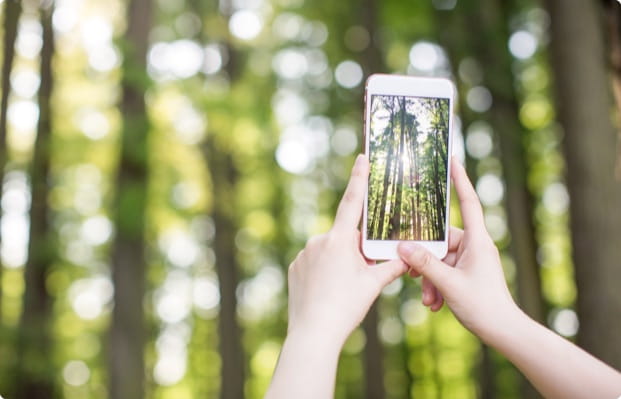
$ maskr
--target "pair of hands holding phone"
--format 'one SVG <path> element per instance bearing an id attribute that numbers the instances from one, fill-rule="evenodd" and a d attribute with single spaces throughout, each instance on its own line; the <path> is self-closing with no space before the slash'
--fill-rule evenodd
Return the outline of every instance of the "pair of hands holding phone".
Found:
<path id="1" fill-rule="evenodd" d="M 486 335 L 485 327 L 491 325 L 490 320 L 501 320 L 508 311 L 519 311 L 508 290 L 500 263 L 498 252 L 485 228 L 479 200 L 462 167 L 458 162 L 453 162 L 452 177 L 459 199 L 465 229 L 451 228 L 447 255 L 442 262 L 418 244 L 404 242 L 398 248 L 400 259 L 374 264 L 363 257 L 360 250 L 360 234 L 358 227 L 362 210 L 369 166 L 365 156 L 359 155 L 352 171 L 352 176 L 338 209 L 332 229 L 326 234 L 311 238 L 289 268 L 289 332 L 303 331 L 307 334 L 330 336 L 341 344 L 360 323 L 383 288 L 408 270 L 412 277 L 423 276 L 423 304 L 435 311 L 439 310 L 445 301 L 461 322 L 476 334 Z"/>
<path id="2" fill-rule="evenodd" d="M 365 258 L 361 252 L 359 226 L 369 170 L 368 159 L 360 154 L 356 160 L 349 183 L 338 208 L 333 227 L 326 234 L 311 238 L 290 266 L 288 275 L 289 295 L 289 322 L 287 336 L 266 398 L 328 398 L 333 396 L 339 353 L 347 337 L 360 323 L 384 287 L 407 272 L 414 277 L 423 275 L 423 303 L 435 311 L 441 309 L 444 300 L 466 327 L 485 336 L 485 328 L 513 311 L 519 311 L 512 300 L 505 282 L 497 251 L 485 229 L 479 201 L 461 165 L 453 165 L 452 176 L 460 201 L 465 230 L 453 228 L 450 233 L 448 253 L 443 262 L 421 247 L 410 243 L 403 243 L 399 248 L 400 259 L 377 264 Z"/>
<path id="3" fill-rule="evenodd" d="M 266 399 L 305 398 L 333 398 L 339 353 L 347 337 L 360 323 L 384 287 L 407 272 L 414 277 L 423 276 L 423 303 L 434 311 L 440 309 L 444 301 L 463 325 L 508 358 L 546 398 L 621 398 L 621 373 L 531 319 L 515 304 L 507 287 L 497 250 L 485 228 L 480 202 L 462 166 L 457 162 L 452 162 L 451 175 L 459 199 L 464 229 L 452 228 L 449 235 L 448 253 L 442 261 L 422 247 L 412 243 L 401 243 L 398 249 L 400 259 L 374 264 L 363 256 L 360 249 L 360 234 L 358 227 L 361 215 L 369 167 L 366 157 L 360 155 L 356 160 L 349 183 L 338 209 L 333 227 L 328 233 L 312 238 L 289 267 L 289 327 Z"/>

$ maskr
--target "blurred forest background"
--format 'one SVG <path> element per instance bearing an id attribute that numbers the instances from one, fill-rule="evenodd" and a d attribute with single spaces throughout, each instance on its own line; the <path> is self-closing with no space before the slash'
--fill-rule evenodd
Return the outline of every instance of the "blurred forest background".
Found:
<path id="1" fill-rule="evenodd" d="M 64 0 L 3 0 L 0 135 L 1 228 L 0 323 L 0 394 L 8 398 L 260 398 L 267 388 L 286 329 L 286 269 L 309 236 L 329 229 L 355 154 L 361 151 L 363 81 L 369 73 L 380 72 L 452 77 L 460 91 L 455 152 L 464 160 L 485 208 L 486 225 L 502 253 L 506 275 L 520 304 L 530 315 L 617 368 L 621 368 L 621 171 L 618 142 L 618 102 L 621 91 L 621 6 L 615 0 Z M 336 397 L 341 398 L 525 398 L 537 396 L 508 362 L 461 327 L 447 309 L 431 315 L 421 304 L 419 283 L 405 277 L 386 288 L 362 326 L 349 338 L 340 360 Z M 460 215 L 453 204 L 452 219 L 458 225 Z"/>

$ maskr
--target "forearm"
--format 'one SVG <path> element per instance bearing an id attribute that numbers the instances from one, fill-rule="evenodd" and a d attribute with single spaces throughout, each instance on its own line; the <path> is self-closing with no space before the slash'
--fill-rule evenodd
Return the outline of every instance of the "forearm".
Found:
<path id="1" fill-rule="evenodd" d="M 311 399 L 333 398 L 335 381 L 339 355 L 343 342 L 338 342 L 333 339 L 316 334 L 299 332 L 287 334 L 276 369 L 265 399 L 287 399 L 291 398 L 302 399 L 307 398 Z"/>
<path id="2" fill-rule="evenodd" d="M 584 398 L 606 398 L 617 399 L 621 393 L 621 374 L 567 340 L 563 338 L 531 319 L 519 310 L 511 317 L 511 321 L 493 334 L 488 337 L 487 342 L 508 358 L 515 366 L 519 368 L 540 393 L 547 398 L 579 399 Z"/>

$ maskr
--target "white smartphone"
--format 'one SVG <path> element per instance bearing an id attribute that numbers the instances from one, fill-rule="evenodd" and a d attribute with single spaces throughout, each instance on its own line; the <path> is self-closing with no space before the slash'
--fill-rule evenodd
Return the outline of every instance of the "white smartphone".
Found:
<path id="1" fill-rule="evenodd" d="M 448 79 L 376 74 L 367 78 L 365 94 L 365 150 L 370 162 L 370 171 L 364 205 L 362 233 L 362 251 L 368 259 L 397 259 L 397 244 L 402 241 L 414 241 L 424 246 L 440 259 L 447 254 L 449 226 L 450 166 L 454 99 L 455 95 L 454 85 Z"/>

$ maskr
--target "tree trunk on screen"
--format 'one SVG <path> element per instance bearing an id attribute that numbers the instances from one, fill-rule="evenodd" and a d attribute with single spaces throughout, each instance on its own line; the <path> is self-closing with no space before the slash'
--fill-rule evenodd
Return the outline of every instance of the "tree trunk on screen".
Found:
<path id="1" fill-rule="evenodd" d="M 145 375 L 144 354 L 145 339 L 143 306 L 146 286 L 145 237 L 145 210 L 147 203 L 148 157 L 148 135 L 149 127 L 144 96 L 148 83 L 145 65 L 152 6 L 151 0 L 134 0 L 129 3 L 127 13 L 127 28 L 123 44 L 124 57 L 122 69 L 122 95 L 119 107 L 123 117 L 120 162 L 117 177 L 117 191 L 114 215 L 116 230 L 112 251 L 112 278 L 114 285 L 114 306 L 111 317 L 109 351 L 108 355 L 109 395 L 112 399 L 140 398 L 144 396 Z"/>
<path id="2" fill-rule="evenodd" d="M 238 230 L 235 215 L 234 201 L 235 195 L 235 187 L 238 175 L 237 169 L 230 154 L 218 147 L 214 137 L 209 137 L 206 147 L 206 157 L 212 181 L 213 204 L 212 215 L 216 232 L 214 239 L 214 249 L 216 260 L 216 268 L 219 280 L 220 298 L 220 309 L 218 321 L 219 345 L 221 361 L 221 384 L 220 397 L 224 399 L 244 397 L 244 382 L 245 374 L 244 351 L 241 339 L 242 334 L 237 317 L 237 307 L 236 290 L 239 282 L 238 273 L 239 266 L 235 254 L 236 250 L 235 239 Z"/>
<path id="3" fill-rule="evenodd" d="M 52 353 L 53 349 L 51 327 L 53 300 L 46 286 L 46 280 L 55 257 L 55 241 L 53 237 L 48 200 L 50 184 L 51 100 L 53 87 L 52 62 L 54 51 L 54 39 L 52 25 L 52 4 L 47 2 L 40 8 L 43 31 L 43 41 L 41 53 L 40 75 L 41 79 L 38 96 L 39 118 L 31 168 L 31 182 L 32 192 L 28 257 L 24 272 L 25 288 L 23 298 L 23 306 L 19 324 L 17 367 L 15 391 L 15 397 L 24 398 L 52 398 L 58 395 L 55 384 L 56 376 Z"/>
<path id="4" fill-rule="evenodd" d="M 1 79 L 2 91 L 0 101 L 0 200 L 2 196 L 2 190 L 4 179 L 4 174 L 8 156 L 7 151 L 7 115 L 9 95 L 11 91 L 10 82 L 10 77 L 13 65 L 15 50 L 15 43 L 17 36 L 18 22 L 22 11 L 21 6 L 21 1 L 15 0 L 6 0 L 4 7 L 4 29 L 2 74 Z M 2 276 L 3 266 L 0 259 L 0 325 L 2 325 L 2 301 L 3 297 L 2 286 Z M 0 245 L 2 238 L 1 233 L 0 236 Z"/>
<path id="5" fill-rule="evenodd" d="M 381 200 L 377 203 L 380 207 L 377 235 L 378 238 L 383 238 L 385 235 L 385 227 L 386 209 L 385 205 L 389 197 L 390 176 L 393 169 L 392 163 L 395 158 L 393 152 L 394 147 L 392 144 L 392 138 L 387 138 L 387 152 L 386 165 L 384 173 L 384 179 Z M 390 127 L 392 132 L 394 126 L 394 107 L 390 107 Z"/>
<path id="6" fill-rule="evenodd" d="M 617 369 L 621 368 L 621 346 L 617 343 L 621 332 L 621 291 L 618 286 L 621 279 L 621 259 L 618 254 L 621 243 L 621 214 L 618 209 L 621 202 L 621 181 L 614 177 L 617 134 L 611 120 L 612 99 L 605 54 L 602 25 L 597 2 L 578 0 L 546 0 L 545 4 L 551 17 L 551 54 L 555 77 L 558 117 L 564 131 L 563 145 L 567 167 L 567 182 L 571 199 L 570 210 L 575 277 L 578 290 L 577 305 L 580 327 L 577 342 L 585 349 Z"/>
<path id="7" fill-rule="evenodd" d="M 384 349 L 378 335 L 378 327 L 379 319 L 377 302 L 371 308 L 362 324 L 366 339 L 364 358 L 365 382 L 365 399 L 382 399 L 386 397 L 384 381 L 383 353 Z M 377 0 L 364 0 L 359 9 L 359 19 L 364 27 L 368 32 L 371 40 L 369 46 L 364 50 L 361 58 L 365 79 L 372 73 L 386 72 L 382 54 L 377 32 L 378 6 Z M 385 210 L 381 209 L 380 226 L 383 226 Z M 389 171 L 390 166 L 388 164 L 385 171 Z M 392 163 L 390 159 L 386 163 Z"/>

